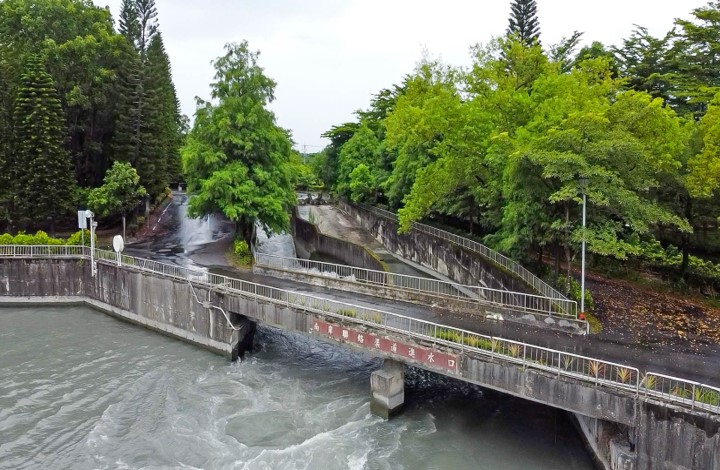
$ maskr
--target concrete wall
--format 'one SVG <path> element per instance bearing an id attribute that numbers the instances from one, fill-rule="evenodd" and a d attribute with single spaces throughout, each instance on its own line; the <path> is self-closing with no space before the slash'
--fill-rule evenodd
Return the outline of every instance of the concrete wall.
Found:
<path id="1" fill-rule="evenodd" d="M 125 267 L 119 268 L 111 263 L 98 263 L 97 277 L 92 279 L 88 260 L 70 260 L 6 259 L 0 261 L 0 276 L 5 282 L 0 284 L 0 296 L 5 302 L 24 303 L 42 303 L 56 300 L 81 299 L 88 305 L 120 318 L 201 346 L 233 359 L 237 357 L 239 344 L 246 334 L 251 334 L 253 326 L 239 315 L 230 318 L 236 326 L 243 326 L 243 331 L 232 331 L 221 312 L 206 309 L 196 301 L 189 285 Z M 208 297 L 207 289 L 195 288 L 196 293 L 202 301 Z"/>
<path id="2" fill-rule="evenodd" d="M 461 299 L 448 296 L 440 297 L 396 286 L 385 286 L 378 284 L 365 283 L 362 279 L 352 280 L 347 280 L 318 273 L 300 271 L 271 266 L 263 266 L 253 265 L 253 272 L 285 279 L 290 279 L 314 285 L 364 294 L 395 300 L 405 301 L 425 305 L 433 305 L 457 314 L 471 316 L 477 321 L 486 321 L 486 315 L 501 315 L 504 320 L 550 329 L 575 333 L 583 330 L 585 324 L 574 321 L 560 320 L 550 326 L 543 321 L 548 317 L 540 313 L 507 308 L 500 306 L 466 298 Z"/>
<path id="3" fill-rule="evenodd" d="M 680 410 L 648 403 L 643 403 L 637 424 L 634 444 L 637 457 L 637 469 L 701 469 L 716 470 L 720 468 L 720 417 Z"/>
<path id="4" fill-rule="evenodd" d="M 362 246 L 324 234 L 320 233 L 315 225 L 299 217 L 294 209 L 292 219 L 293 233 L 297 252 L 300 257 L 309 258 L 314 253 L 329 255 L 336 259 L 340 260 L 345 264 L 366 269 L 380 271 L 386 271 L 384 264 L 369 250 Z"/>
<path id="5" fill-rule="evenodd" d="M 402 257 L 443 274 L 459 284 L 472 285 L 482 285 L 490 288 L 535 294 L 538 294 L 524 282 L 518 279 L 511 273 L 473 253 L 451 243 L 421 232 L 413 231 L 401 235 L 397 233 L 398 227 L 397 223 L 389 219 L 377 216 L 356 206 L 341 203 L 339 207 L 373 235 L 390 251 Z"/>
<path id="6" fill-rule="evenodd" d="M 607 387 L 596 387 L 591 384 L 556 377 L 552 374 L 532 369 L 524 370 L 521 365 L 504 362 L 492 362 L 476 357 L 464 355 L 460 361 L 462 378 L 473 383 L 533 401 L 587 416 L 634 426 L 636 422 L 636 402 L 635 398 L 620 394 Z"/>

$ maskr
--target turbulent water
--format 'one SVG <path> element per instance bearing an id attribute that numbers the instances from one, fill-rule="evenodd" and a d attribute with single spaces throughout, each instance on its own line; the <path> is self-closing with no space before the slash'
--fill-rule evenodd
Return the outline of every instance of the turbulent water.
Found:
<path id="1" fill-rule="evenodd" d="M 566 416 L 549 408 L 482 390 L 431 374 L 409 371 L 406 385 L 407 408 L 402 417 L 386 422 L 369 414 L 369 375 L 380 362 L 319 341 L 268 329 L 260 329 L 255 350 L 242 362 L 231 363 L 199 348 L 130 325 L 85 308 L 0 309 L 0 468 L 88 469 L 92 468 L 385 469 L 591 469 L 591 461 Z"/>

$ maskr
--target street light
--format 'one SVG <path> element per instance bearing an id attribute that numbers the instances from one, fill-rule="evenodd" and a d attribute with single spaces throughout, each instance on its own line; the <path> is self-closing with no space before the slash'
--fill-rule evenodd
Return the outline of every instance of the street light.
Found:
<path id="1" fill-rule="evenodd" d="M 93 212 L 89 210 L 85 210 L 85 217 L 90 219 L 90 233 L 91 241 L 90 239 L 91 263 L 91 276 L 95 278 L 96 272 L 96 267 L 94 259 L 95 239 L 94 233 L 98 223 L 93 220 L 94 216 Z"/>
<path id="2" fill-rule="evenodd" d="M 582 228 L 581 273 L 581 303 L 580 307 L 581 313 L 584 317 L 585 311 L 585 261 L 586 239 L 586 189 L 588 181 L 587 177 L 580 177 L 579 182 L 582 192 L 583 201 L 582 202 Z"/>

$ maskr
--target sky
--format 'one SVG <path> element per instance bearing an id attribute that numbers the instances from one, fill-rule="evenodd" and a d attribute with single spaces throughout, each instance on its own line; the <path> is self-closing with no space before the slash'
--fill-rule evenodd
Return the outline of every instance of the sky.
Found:
<path id="1" fill-rule="evenodd" d="M 320 135 L 335 125 L 355 120 L 354 111 L 368 107 L 372 95 L 401 81 L 403 76 L 412 72 L 424 51 L 450 65 L 470 65 L 469 47 L 505 33 L 510 9 L 510 0 L 156 0 L 160 28 L 172 66 L 174 80 L 183 112 L 192 119 L 195 109 L 195 96 L 209 99 L 209 86 L 214 74 L 211 61 L 223 54 L 225 43 L 248 40 L 251 49 L 260 51 L 259 64 L 268 76 L 277 82 L 276 99 L 271 105 L 280 126 L 291 130 L 297 149 L 313 153 L 328 143 Z M 635 24 L 645 26 L 657 37 L 672 29 L 674 18 L 689 18 L 692 10 L 707 4 L 707 0 L 537 0 L 542 42 L 548 46 L 577 30 L 584 32 L 583 44 L 600 41 L 607 45 L 618 44 L 632 32 Z M 94 0 L 99 6 L 108 6 L 116 21 L 122 0 Z"/>

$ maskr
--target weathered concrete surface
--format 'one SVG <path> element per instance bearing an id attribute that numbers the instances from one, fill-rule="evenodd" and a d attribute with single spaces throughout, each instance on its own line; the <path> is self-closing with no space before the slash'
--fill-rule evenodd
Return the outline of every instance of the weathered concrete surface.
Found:
<path id="1" fill-rule="evenodd" d="M 502 306 L 465 297 L 437 296 L 397 286 L 365 282 L 362 278 L 348 280 L 313 271 L 308 272 L 274 266 L 258 266 L 256 263 L 253 267 L 253 273 L 285 279 L 289 279 L 309 284 L 394 300 L 414 303 L 444 310 L 482 322 L 488 318 L 497 319 L 499 315 L 504 321 L 511 321 L 546 329 L 551 329 L 573 333 L 583 332 L 584 323 L 565 319 L 552 319 L 552 324 L 545 323 L 549 315 L 531 311 L 514 310 Z"/>
<path id="2" fill-rule="evenodd" d="M 352 205 L 340 203 L 340 208 L 356 220 L 358 224 L 367 230 L 374 236 L 389 250 L 395 254 L 438 272 L 460 284 L 469 285 L 481 285 L 496 289 L 536 294 L 527 284 L 509 272 L 473 253 L 460 247 L 432 236 L 414 230 L 406 234 L 397 234 L 398 226 L 396 222 L 376 215 Z"/>
<path id="3" fill-rule="evenodd" d="M 98 263 L 97 278 L 91 278 L 88 260 L 53 260 L 17 259 L 13 260 L 0 260 L 0 278 L 5 281 L 0 287 L 0 298 L 7 303 L 46 303 L 60 299 L 64 302 L 75 301 L 80 298 L 88 305 L 125 320 L 201 346 L 232 359 L 238 358 L 240 342 L 252 334 L 253 326 L 248 320 L 238 316 L 230 318 L 239 331 L 231 329 L 220 311 L 206 309 L 195 300 L 190 285 L 109 263 Z M 208 296 L 207 289 L 195 288 L 196 294 L 202 300 Z"/>
<path id="4" fill-rule="evenodd" d="M 633 428 L 577 414 L 573 414 L 578 428 L 596 459 L 597 465 L 607 470 L 636 470 L 637 455 L 631 449 L 629 438 L 629 432 L 635 433 Z"/>
<path id="5" fill-rule="evenodd" d="M 587 416 L 634 426 L 636 422 L 636 399 L 619 393 L 608 388 L 598 387 L 589 384 L 556 377 L 548 373 L 532 369 L 524 370 L 521 365 L 505 362 L 490 362 L 481 358 L 465 355 L 461 359 L 461 378 L 476 384 L 523 398 Z"/>
<path id="6" fill-rule="evenodd" d="M 394 416 L 400 413 L 404 405 L 404 364 L 386 358 L 381 369 L 372 372 L 371 377 L 371 398 L 370 409 L 372 413 L 385 419 L 389 419 Z"/>
<path id="7" fill-rule="evenodd" d="M 297 216 L 297 210 L 294 209 L 292 219 L 292 225 L 296 251 L 301 257 L 308 258 L 314 253 L 324 254 L 340 260 L 345 264 L 371 270 L 382 271 L 386 270 L 384 263 L 368 249 L 361 245 L 356 244 L 321 233 L 315 225 Z"/>
<path id="8" fill-rule="evenodd" d="M 636 428 L 634 447 L 637 454 L 637 469 L 657 469 L 680 470 L 690 469 L 705 470 L 720 470 L 720 417 L 706 415 L 649 403 L 643 403 Z"/>

